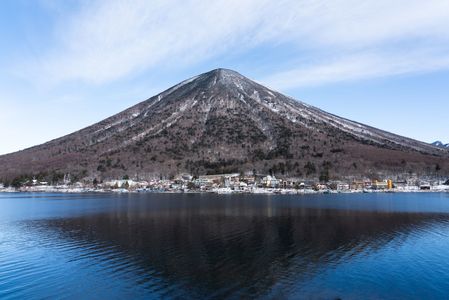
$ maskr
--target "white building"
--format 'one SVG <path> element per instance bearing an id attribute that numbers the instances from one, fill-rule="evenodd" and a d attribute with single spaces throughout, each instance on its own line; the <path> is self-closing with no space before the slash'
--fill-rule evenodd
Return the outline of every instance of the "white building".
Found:
<path id="1" fill-rule="evenodd" d="M 149 185 L 149 183 L 145 181 L 141 181 L 137 182 L 129 179 L 130 180 L 112 180 L 104 183 L 104 187 L 105 186 L 112 188 L 116 187 L 119 188 L 124 188 L 127 184 L 129 188 L 132 188 L 145 187 Z"/>
<path id="2" fill-rule="evenodd" d="M 262 182 L 262 184 L 266 187 L 271 188 L 275 188 L 279 186 L 280 182 L 275 176 L 271 176 L 269 175 L 265 177 L 263 177 Z"/>

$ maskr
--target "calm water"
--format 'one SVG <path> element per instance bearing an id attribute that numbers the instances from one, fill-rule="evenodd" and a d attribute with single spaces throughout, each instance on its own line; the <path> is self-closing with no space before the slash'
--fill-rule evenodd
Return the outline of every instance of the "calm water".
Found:
<path id="1" fill-rule="evenodd" d="M 201 299 L 244 298 L 290 299 L 447 299 L 449 291 L 449 194 L 373 194 L 296 196 L 171 194 L 119 195 L 67 194 L 0 194 L 0 299 L 37 299 L 48 298 L 93 299 L 154 298 Z"/>

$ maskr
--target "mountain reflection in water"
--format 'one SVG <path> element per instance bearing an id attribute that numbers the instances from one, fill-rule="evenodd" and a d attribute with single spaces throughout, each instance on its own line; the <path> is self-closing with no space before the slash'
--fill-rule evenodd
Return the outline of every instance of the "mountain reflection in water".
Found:
<path id="1" fill-rule="evenodd" d="M 359 298 L 365 295 L 384 296 L 388 291 L 388 283 L 382 283 L 383 275 L 374 262 L 372 273 L 352 275 L 347 278 L 360 281 L 360 285 L 380 286 L 380 291 L 365 291 L 345 290 L 344 284 L 338 289 L 328 286 L 328 279 L 316 280 L 321 276 L 344 265 L 375 257 L 380 251 L 400 249 L 427 235 L 443 234 L 449 227 L 447 215 L 434 213 L 398 212 L 300 207 L 270 198 L 255 199 L 235 198 L 226 198 L 206 204 L 191 198 L 180 200 L 158 199 L 154 195 L 152 200 L 136 199 L 127 199 L 114 203 L 120 205 L 103 212 L 67 217 L 23 221 L 21 227 L 38 235 L 41 241 L 69 253 L 72 261 L 87 261 L 116 280 L 125 279 L 136 284 L 130 293 L 134 296 L 152 295 L 156 297 L 202 298 L 243 298 L 252 297 L 285 298 L 311 297 L 326 298 Z M 404 276 L 400 271 L 396 271 L 395 276 Z M 338 274 L 331 280 L 338 280 Z"/>

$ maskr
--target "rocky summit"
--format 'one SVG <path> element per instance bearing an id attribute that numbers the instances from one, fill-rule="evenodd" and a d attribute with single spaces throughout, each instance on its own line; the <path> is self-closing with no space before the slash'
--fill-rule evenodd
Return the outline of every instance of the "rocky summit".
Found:
<path id="1" fill-rule="evenodd" d="M 42 174 L 56 178 L 69 174 L 78 178 L 116 178 L 125 175 L 138 178 L 167 177 L 182 173 L 189 173 L 193 175 L 239 172 L 273 173 L 278 176 L 310 178 L 317 178 L 324 175 L 328 178 L 339 178 L 357 176 L 373 177 L 391 174 L 401 174 L 436 175 L 449 173 L 449 152 L 443 148 L 387 132 L 331 114 L 267 88 L 231 70 L 217 69 L 184 81 L 161 93 L 105 120 L 76 132 L 38 146 L 14 153 L 0 156 L 0 179 L 9 179 L 22 175 Z"/>

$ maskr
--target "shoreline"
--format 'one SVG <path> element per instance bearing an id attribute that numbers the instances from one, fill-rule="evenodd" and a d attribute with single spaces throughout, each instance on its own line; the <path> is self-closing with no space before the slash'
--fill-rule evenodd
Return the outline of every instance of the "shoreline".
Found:
<path id="1" fill-rule="evenodd" d="M 187 190 L 133 190 L 119 189 L 111 190 L 88 188 L 59 188 L 53 187 L 39 188 L 17 189 L 10 188 L 0 189 L 0 193 L 33 193 L 76 194 L 87 193 L 110 194 L 210 194 L 233 195 L 238 194 L 283 195 L 292 195 L 339 194 L 365 194 L 378 193 L 382 194 L 393 193 L 449 193 L 449 186 L 444 189 L 442 188 L 426 190 L 412 189 L 400 189 L 378 190 L 318 190 L 320 191 L 312 190 L 272 189 L 265 189 L 259 188 L 255 191 L 251 190 L 242 191 L 238 190 L 202 190 Z"/>

